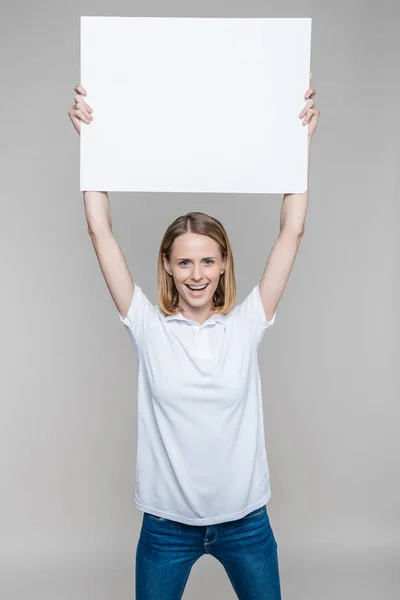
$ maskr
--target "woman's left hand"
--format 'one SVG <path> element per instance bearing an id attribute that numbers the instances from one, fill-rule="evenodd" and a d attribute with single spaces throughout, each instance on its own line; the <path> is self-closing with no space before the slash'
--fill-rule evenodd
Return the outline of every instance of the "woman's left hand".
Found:
<path id="1" fill-rule="evenodd" d="M 318 122 L 318 118 L 320 113 L 319 109 L 316 107 L 314 98 L 316 94 L 316 90 L 310 87 L 307 91 L 305 95 L 307 101 L 303 110 L 300 114 L 298 118 L 305 117 L 302 124 L 304 125 L 308 122 L 308 136 L 312 137 L 317 127 Z M 310 73 L 310 84 L 311 86 L 312 73 Z"/>

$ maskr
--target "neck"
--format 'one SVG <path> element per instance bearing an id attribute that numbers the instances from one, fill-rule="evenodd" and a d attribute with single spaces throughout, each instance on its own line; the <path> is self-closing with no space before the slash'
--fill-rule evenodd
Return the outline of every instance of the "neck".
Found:
<path id="1" fill-rule="evenodd" d="M 179 304 L 182 308 L 181 311 L 183 315 L 187 318 L 198 322 L 202 324 L 209 318 L 214 314 L 214 311 L 212 303 L 207 304 L 203 306 L 199 306 L 197 309 L 180 300 Z"/>

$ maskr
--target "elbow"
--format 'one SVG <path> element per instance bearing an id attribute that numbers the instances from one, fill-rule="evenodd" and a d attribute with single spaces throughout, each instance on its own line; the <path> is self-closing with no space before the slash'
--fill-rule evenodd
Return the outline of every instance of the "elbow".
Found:
<path id="1" fill-rule="evenodd" d="M 302 228 L 288 227 L 283 227 L 281 230 L 280 235 L 286 236 L 290 236 L 291 238 L 295 238 L 299 244 L 305 232 L 305 227 L 303 226 Z"/>
<path id="2" fill-rule="evenodd" d="M 105 225 L 93 227 L 88 226 L 88 227 L 87 231 L 93 242 L 95 238 L 100 236 L 101 235 L 106 234 L 106 235 L 111 232 L 112 232 L 112 227 L 107 224 L 105 224 Z"/>

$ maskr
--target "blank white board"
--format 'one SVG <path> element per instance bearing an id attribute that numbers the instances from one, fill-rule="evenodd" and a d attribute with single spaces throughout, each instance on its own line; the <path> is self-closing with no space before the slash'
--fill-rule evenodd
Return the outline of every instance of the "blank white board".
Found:
<path id="1" fill-rule="evenodd" d="M 86 101 L 94 110 L 91 124 L 81 123 L 80 152 L 80 190 L 239 193 L 304 193 L 307 188 L 308 125 L 303 126 L 299 115 L 306 102 L 304 95 L 309 86 L 311 40 L 311 18 L 181 18 L 159 17 L 81 17 L 81 83 L 87 92 Z"/>

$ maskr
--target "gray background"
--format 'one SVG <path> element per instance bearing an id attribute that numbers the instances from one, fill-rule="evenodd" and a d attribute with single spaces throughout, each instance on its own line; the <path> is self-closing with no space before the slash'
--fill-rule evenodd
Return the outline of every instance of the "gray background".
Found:
<path id="1" fill-rule="evenodd" d="M 136 360 L 133 348 L 106 287 L 87 230 L 79 181 L 79 139 L 67 115 L 80 75 L 80 15 L 135 16 L 313 17 L 311 70 L 321 116 L 311 149 L 309 206 L 304 237 L 274 324 L 260 348 L 267 452 L 271 474 L 272 498 L 267 508 L 278 544 L 282 592 L 284 600 L 394 599 L 399 597 L 400 523 L 398 361 L 398 285 L 399 45 L 400 10 L 394 1 L 282 2 L 75 2 L 14 1 L 1 3 L 0 38 L 1 80 L 1 248 L 2 264 L 1 323 L 2 357 L 0 439 L 1 499 L 0 524 L 0 596 L 5 599 L 126 599 L 134 597 L 134 556 L 143 515 L 133 505 L 136 455 Z M 238 303 L 259 279 L 278 232 L 282 196 L 167 194 L 110 194 L 115 235 L 124 252 L 134 279 L 155 303 L 156 299 L 156 258 L 161 238 L 170 221 L 190 209 L 208 212 L 223 221 L 233 246 L 238 284 Z M 221 564 L 205 555 L 193 567 L 183 598 L 231 600 L 236 596 Z M 109 100 L 118 111 L 118 90 L 109 89 Z"/>

